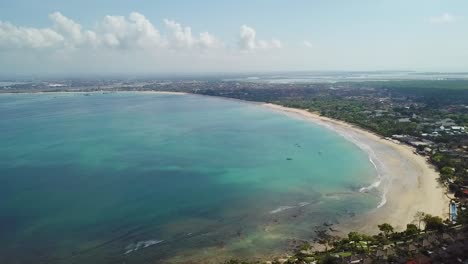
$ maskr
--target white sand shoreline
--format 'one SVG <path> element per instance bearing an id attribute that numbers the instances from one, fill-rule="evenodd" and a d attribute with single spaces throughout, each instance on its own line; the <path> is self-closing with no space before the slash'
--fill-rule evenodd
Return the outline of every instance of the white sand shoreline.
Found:
<path id="1" fill-rule="evenodd" d="M 415 214 L 420 211 L 445 218 L 448 216 L 449 199 L 445 196 L 445 188 L 437 182 L 438 172 L 429 164 L 425 158 L 414 153 L 412 147 L 384 139 L 373 133 L 345 122 L 321 116 L 306 110 L 285 107 L 278 105 L 265 103 L 263 106 L 273 110 L 288 114 L 292 114 L 326 127 L 335 131 L 358 146 L 369 154 L 369 158 L 376 168 L 380 178 L 371 187 L 377 188 L 386 195 L 378 208 L 365 215 L 356 217 L 337 226 L 341 233 L 345 233 L 351 230 L 370 233 L 377 233 L 377 225 L 385 222 L 391 224 L 398 230 L 406 229 L 406 224 L 413 222 Z"/>

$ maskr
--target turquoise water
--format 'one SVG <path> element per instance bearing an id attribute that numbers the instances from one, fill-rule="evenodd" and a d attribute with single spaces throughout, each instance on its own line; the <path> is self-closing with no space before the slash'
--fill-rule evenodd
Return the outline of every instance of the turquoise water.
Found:
<path id="1" fill-rule="evenodd" d="M 316 227 L 328 222 L 344 221 L 350 215 L 363 213 L 377 206 L 379 197 L 358 192 L 359 188 L 375 181 L 375 171 L 365 152 L 338 135 L 312 123 L 290 117 L 254 104 L 201 96 L 133 93 L 109 94 L 40 94 L 0 95 L 0 263 L 153 263 L 191 259 L 221 259 L 234 256 L 246 257 L 271 254 L 288 248 L 293 238 L 312 239 Z"/>

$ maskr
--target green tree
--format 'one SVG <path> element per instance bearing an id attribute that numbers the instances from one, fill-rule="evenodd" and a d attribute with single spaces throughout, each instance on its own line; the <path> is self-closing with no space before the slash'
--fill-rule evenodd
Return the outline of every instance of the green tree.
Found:
<path id="1" fill-rule="evenodd" d="M 348 232 L 348 237 L 349 241 L 353 242 L 353 247 L 356 252 L 357 248 L 357 244 L 359 244 L 362 250 L 362 244 L 361 246 L 360 242 L 362 239 L 362 235 L 357 232 L 350 232 L 349 234 Z"/>
<path id="2" fill-rule="evenodd" d="M 439 177 L 441 182 L 444 183 L 448 181 L 449 179 L 453 179 L 454 177 L 454 172 L 455 172 L 454 168 L 447 166 L 445 166 L 440 169 L 440 177 Z"/>
<path id="3" fill-rule="evenodd" d="M 366 242 L 367 249 L 366 247 L 368 253 L 369 252 L 371 244 L 373 244 L 375 241 L 374 237 L 370 236 L 371 235 L 362 234 L 361 240 Z"/>
<path id="4" fill-rule="evenodd" d="M 379 230 L 383 232 L 387 238 L 390 233 L 393 233 L 393 229 L 394 230 L 392 226 L 391 225 L 387 223 L 382 223 L 384 224 L 378 225 Z"/>
<path id="5" fill-rule="evenodd" d="M 337 258 L 334 257 L 330 255 L 327 255 L 323 257 L 319 262 L 321 264 L 335 264 L 339 263 Z"/>
<path id="6" fill-rule="evenodd" d="M 429 214 L 426 214 L 423 220 L 425 224 L 425 229 L 428 230 L 442 230 L 444 226 L 443 223 L 443 219 L 437 216 L 433 216 Z"/>
<path id="7" fill-rule="evenodd" d="M 465 225 L 465 228 L 468 228 L 468 210 L 460 210 L 458 213 L 457 218 L 457 222 L 461 223 L 461 224 Z"/>
<path id="8" fill-rule="evenodd" d="M 418 234 L 419 230 L 417 226 L 413 224 L 407 224 L 407 226 L 405 232 L 406 236 L 411 237 L 417 234 Z"/>
<path id="9" fill-rule="evenodd" d="M 451 167 L 446 166 L 444 167 L 440 170 L 441 175 L 442 174 L 447 175 L 453 175 L 454 169 Z"/>

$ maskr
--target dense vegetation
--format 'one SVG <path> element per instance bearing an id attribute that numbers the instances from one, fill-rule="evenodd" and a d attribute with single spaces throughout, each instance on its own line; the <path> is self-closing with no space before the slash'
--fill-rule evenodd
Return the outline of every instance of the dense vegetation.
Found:
<path id="1" fill-rule="evenodd" d="M 466 225 L 453 225 L 439 217 L 419 212 L 415 217 L 416 224 L 407 224 L 406 230 L 397 233 L 390 224 L 384 223 L 378 226 L 380 233 L 372 236 L 355 232 L 348 233 L 347 237 L 341 238 L 329 235 L 326 231 L 319 231 L 314 242 L 322 245 L 326 250 L 314 251 L 311 244 L 305 243 L 299 246 L 292 255 L 278 258 L 265 262 L 275 264 L 297 264 L 314 263 L 323 264 L 346 263 L 406 263 L 413 260 L 417 263 L 429 263 L 424 261 L 428 254 L 434 263 L 454 263 L 461 259 L 468 258 L 467 231 Z M 263 262 L 253 262 L 238 260 L 230 260 L 224 264 L 242 264 L 265 263 Z M 467 214 L 463 213 L 460 220 L 465 224 L 468 219 Z"/>

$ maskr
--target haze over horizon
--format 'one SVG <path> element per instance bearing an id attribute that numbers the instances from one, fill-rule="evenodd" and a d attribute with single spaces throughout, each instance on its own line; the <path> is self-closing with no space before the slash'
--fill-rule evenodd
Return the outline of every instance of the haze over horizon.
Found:
<path id="1" fill-rule="evenodd" d="M 225 3 L 214 1 L 199 1 L 195 6 L 183 1 L 173 1 L 169 3 L 112 1 L 71 1 L 63 2 L 52 0 L 33 2 L 21 0 L 0 2 L 0 71 L 4 74 L 115 74 L 119 73 L 140 74 L 238 72 L 368 70 L 404 70 L 458 72 L 468 70 L 465 62 L 468 58 L 468 2 L 459 0 L 449 1 L 356 1 L 352 3 L 341 1 L 312 2 L 308 1 L 265 1 Z"/>

